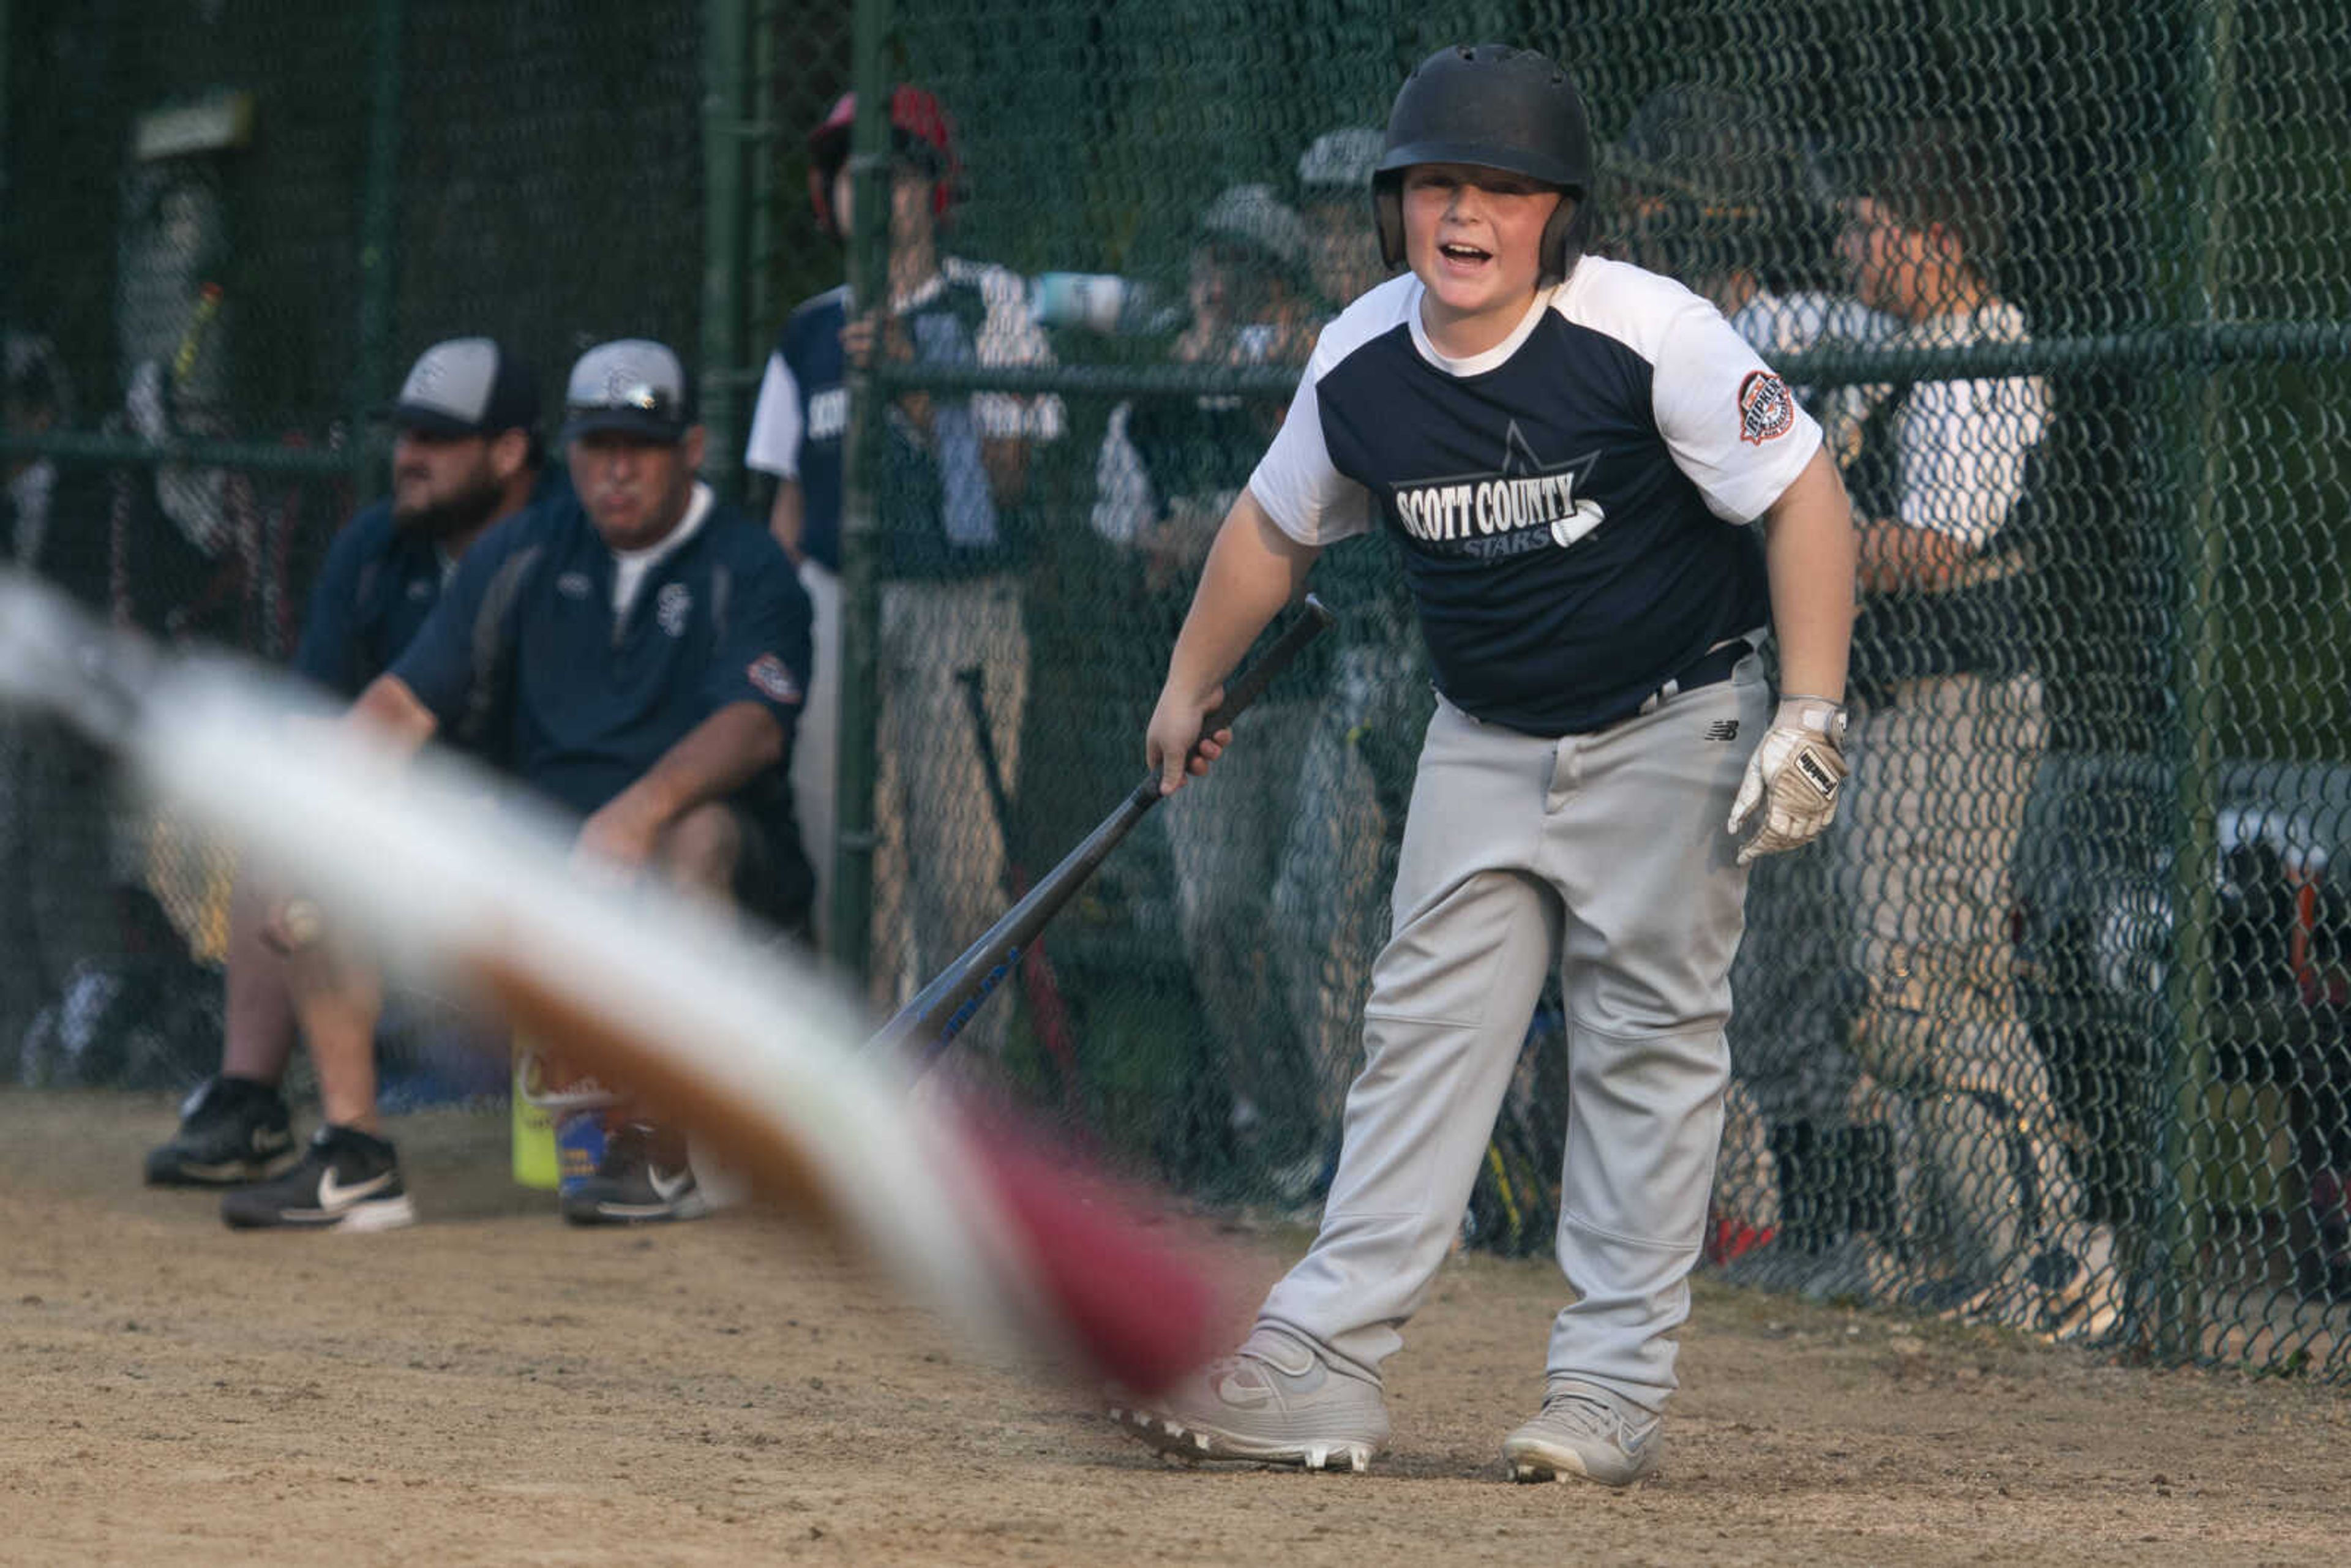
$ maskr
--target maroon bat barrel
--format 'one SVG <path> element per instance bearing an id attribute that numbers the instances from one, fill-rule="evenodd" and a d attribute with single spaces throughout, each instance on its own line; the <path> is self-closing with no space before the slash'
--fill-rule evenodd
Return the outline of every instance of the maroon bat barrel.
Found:
<path id="1" fill-rule="evenodd" d="M 1144 779 L 1118 807 L 987 932 L 892 1018 L 867 1043 L 867 1050 L 916 1052 L 925 1063 L 941 1052 L 1018 962 L 1033 939 L 1139 821 L 1162 799 L 1157 774 Z M 1313 594 L 1308 594 L 1298 617 L 1249 668 L 1231 685 L 1223 702 L 1203 722 L 1202 739 L 1228 726 L 1303 649 L 1334 622 L 1333 614 Z"/>

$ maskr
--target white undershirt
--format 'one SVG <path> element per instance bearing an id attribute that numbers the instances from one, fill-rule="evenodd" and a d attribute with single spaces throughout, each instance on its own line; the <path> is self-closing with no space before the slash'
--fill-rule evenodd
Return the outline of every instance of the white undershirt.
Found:
<path id="1" fill-rule="evenodd" d="M 634 551 L 614 550 L 613 610 L 616 622 L 624 618 L 635 593 L 651 570 L 695 534 L 714 505 L 714 494 L 707 485 L 697 481 L 694 486 L 689 505 L 681 521 L 668 535 L 654 544 Z"/>

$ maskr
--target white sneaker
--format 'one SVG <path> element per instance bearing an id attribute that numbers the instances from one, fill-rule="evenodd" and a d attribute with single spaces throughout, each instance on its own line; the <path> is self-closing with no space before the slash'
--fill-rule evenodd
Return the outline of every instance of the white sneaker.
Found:
<path id="1" fill-rule="evenodd" d="M 1113 1408 L 1110 1414 L 1141 1440 L 1160 1450 L 1191 1459 L 1242 1460 L 1363 1472 L 1391 1430 L 1379 1385 L 1333 1366 L 1304 1341 L 1277 1329 L 1259 1327 L 1236 1353 L 1189 1376 L 1157 1403 Z"/>
<path id="2" fill-rule="evenodd" d="M 1584 1478 L 1614 1487 L 1627 1487 L 1654 1469 L 1661 1448 L 1661 1418 L 1586 1382 L 1563 1379 L 1552 1383 L 1540 1413 L 1504 1440 L 1501 1452 L 1515 1481 L 1535 1481 Z"/>

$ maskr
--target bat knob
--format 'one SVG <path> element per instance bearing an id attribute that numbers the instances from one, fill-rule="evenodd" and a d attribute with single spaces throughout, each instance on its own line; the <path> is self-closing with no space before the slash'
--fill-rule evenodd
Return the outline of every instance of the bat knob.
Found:
<path id="1" fill-rule="evenodd" d="M 318 904 L 308 899 L 298 898 L 288 901 L 281 914 L 279 924 L 290 951 L 299 951 L 314 946 L 324 933 L 324 916 Z"/>

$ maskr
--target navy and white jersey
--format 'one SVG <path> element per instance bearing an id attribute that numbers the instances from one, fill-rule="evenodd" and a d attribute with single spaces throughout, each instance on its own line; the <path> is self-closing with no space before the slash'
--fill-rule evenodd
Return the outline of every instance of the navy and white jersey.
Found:
<path id="1" fill-rule="evenodd" d="M 1677 283 L 1627 264 L 1586 256 L 1563 283 L 1538 297 L 1510 337 L 1483 355 L 1449 359 L 1429 341 L 1420 321 L 1423 286 L 1407 273 L 1367 293 L 1325 329 L 1281 429 L 1249 482 L 1254 497 L 1290 537 L 1319 548 L 1381 525 L 1398 541 L 1439 690 L 1470 716 L 1530 734 L 1552 736 L 1590 731 L 1630 715 L 1667 680 L 1719 643 L 1767 624 L 1770 605 L 1760 540 L 1745 527 L 1776 502 L 1821 444 L 1819 430 L 1781 381 L 1707 301 Z"/>
<path id="2" fill-rule="evenodd" d="M 437 543 L 399 525 L 387 500 L 361 509 L 337 533 L 310 590 L 301 639 L 293 663 L 296 672 L 338 695 L 350 699 L 392 664 L 430 616 L 455 564 Z M 529 501 L 535 505 L 569 492 L 569 481 L 559 464 L 542 468 Z"/>
<path id="3" fill-rule="evenodd" d="M 626 789 L 712 714 L 736 702 L 758 702 L 775 716 L 789 744 L 810 675 L 810 603 L 784 554 L 761 524 L 711 501 L 707 487 L 697 485 L 690 533 L 651 564 L 623 607 L 615 611 L 616 559 L 573 495 L 511 517 L 472 545 L 430 619 L 391 668 L 456 742 L 504 734 L 516 775 L 575 812 L 587 816 Z M 789 812 L 780 764 L 737 793 L 763 812 Z"/>
<path id="4" fill-rule="evenodd" d="M 967 569 L 998 555 L 1003 542 L 980 452 L 983 441 L 1059 436 L 1063 414 L 1058 398 L 986 393 L 936 401 L 929 432 L 921 432 L 894 403 L 885 423 L 883 517 L 921 520 L 884 537 L 895 574 Z M 841 334 L 855 308 L 846 286 L 813 297 L 795 309 L 780 332 L 766 367 L 746 452 L 746 466 L 800 484 L 804 500 L 803 551 L 830 570 L 839 570 L 843 441 L 850 419 Z M 1023 282 L 1005 268 L 949 257 L 933 278 L 893 307 L 919 362 L 1002 367 L 1050 364 L 1051 350 L 1027 309 Z"/>

